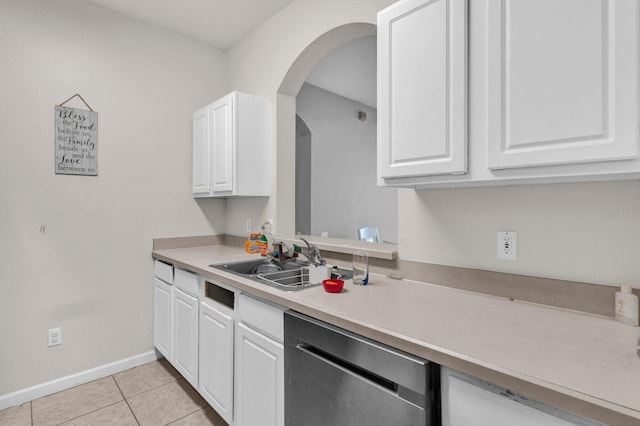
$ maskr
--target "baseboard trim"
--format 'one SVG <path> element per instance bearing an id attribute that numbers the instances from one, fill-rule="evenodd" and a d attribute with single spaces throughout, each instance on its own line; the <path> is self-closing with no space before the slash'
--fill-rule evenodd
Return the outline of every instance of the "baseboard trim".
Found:
<path id="1" fill-rule="evenodd" d="M 22 404 L 26 402 L 64 390 L 82 384 L 98 379 L 109 376 L 122 371 L 159 359 L 163 356 L 154 350 L 90 369 L 47 382 L 21 390 L 0 396 L 0 410 Z"/>

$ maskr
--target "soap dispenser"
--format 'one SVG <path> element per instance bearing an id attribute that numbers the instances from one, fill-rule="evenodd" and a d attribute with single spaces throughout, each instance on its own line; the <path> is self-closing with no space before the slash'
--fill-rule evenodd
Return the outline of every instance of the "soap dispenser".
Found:
<path id="1" fill-rule="evenodd" d="M 639 326 L 639 312 L 638 297 L 632 293 L 632 288 L 628 285 L 622 285 L 620 291 L 616 292 L 615 297 L 615 315 L 617 320 L 623 323 L 633 326 Z"/>

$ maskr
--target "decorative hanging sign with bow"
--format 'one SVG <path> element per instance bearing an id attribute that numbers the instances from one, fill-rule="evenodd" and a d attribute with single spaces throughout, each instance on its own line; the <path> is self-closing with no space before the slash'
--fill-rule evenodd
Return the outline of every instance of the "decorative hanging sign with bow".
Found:
<path id="1" fill-rule="evenodd" d="M 92 110 L 80 95 L 76 94 L 60 105 L 55 105 L 55 174 L 63 174 L 97 176 L 98 172 L 98 113 Z M 62 106 L 77 95 L 90 110 L 66 107 Z"/>

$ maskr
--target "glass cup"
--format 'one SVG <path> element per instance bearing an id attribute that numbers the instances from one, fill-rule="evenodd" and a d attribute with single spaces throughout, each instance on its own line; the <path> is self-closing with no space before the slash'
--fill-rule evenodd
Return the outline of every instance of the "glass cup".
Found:
<path id="1" fill-rule="evenodd" d="M 368 283 L 369 275 L 368 256 L 365 251 L 353 251 L 353 283 L 356 285 L 367 285 Z"/>

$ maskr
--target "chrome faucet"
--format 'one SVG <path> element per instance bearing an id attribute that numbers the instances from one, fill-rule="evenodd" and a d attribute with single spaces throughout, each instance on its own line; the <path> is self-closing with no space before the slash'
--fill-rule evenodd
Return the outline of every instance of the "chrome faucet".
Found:
<path id="1" fill-rule="evenodd" d="M 326 260 L 322 256 L 319 249 L 315 245 L 311 244 L 304 238 L 300 238 L 307 246 L 307 252 L 306 254 L 302 252 L 300 253 L 307 257 L 309 264 L 315 266 L 322 266 L 326 265 Z"/>
<path id="2" fill-rule="evenodd" d="M 277 246 L 278 253 L 278 258 L 273 260 L 277 260 L 277 262 L 281 264 L 285 262 L 287 260 L 286 257 L 283 252 L 283 242 L 274 242 L 273 244 L 276 248 Z"/>

